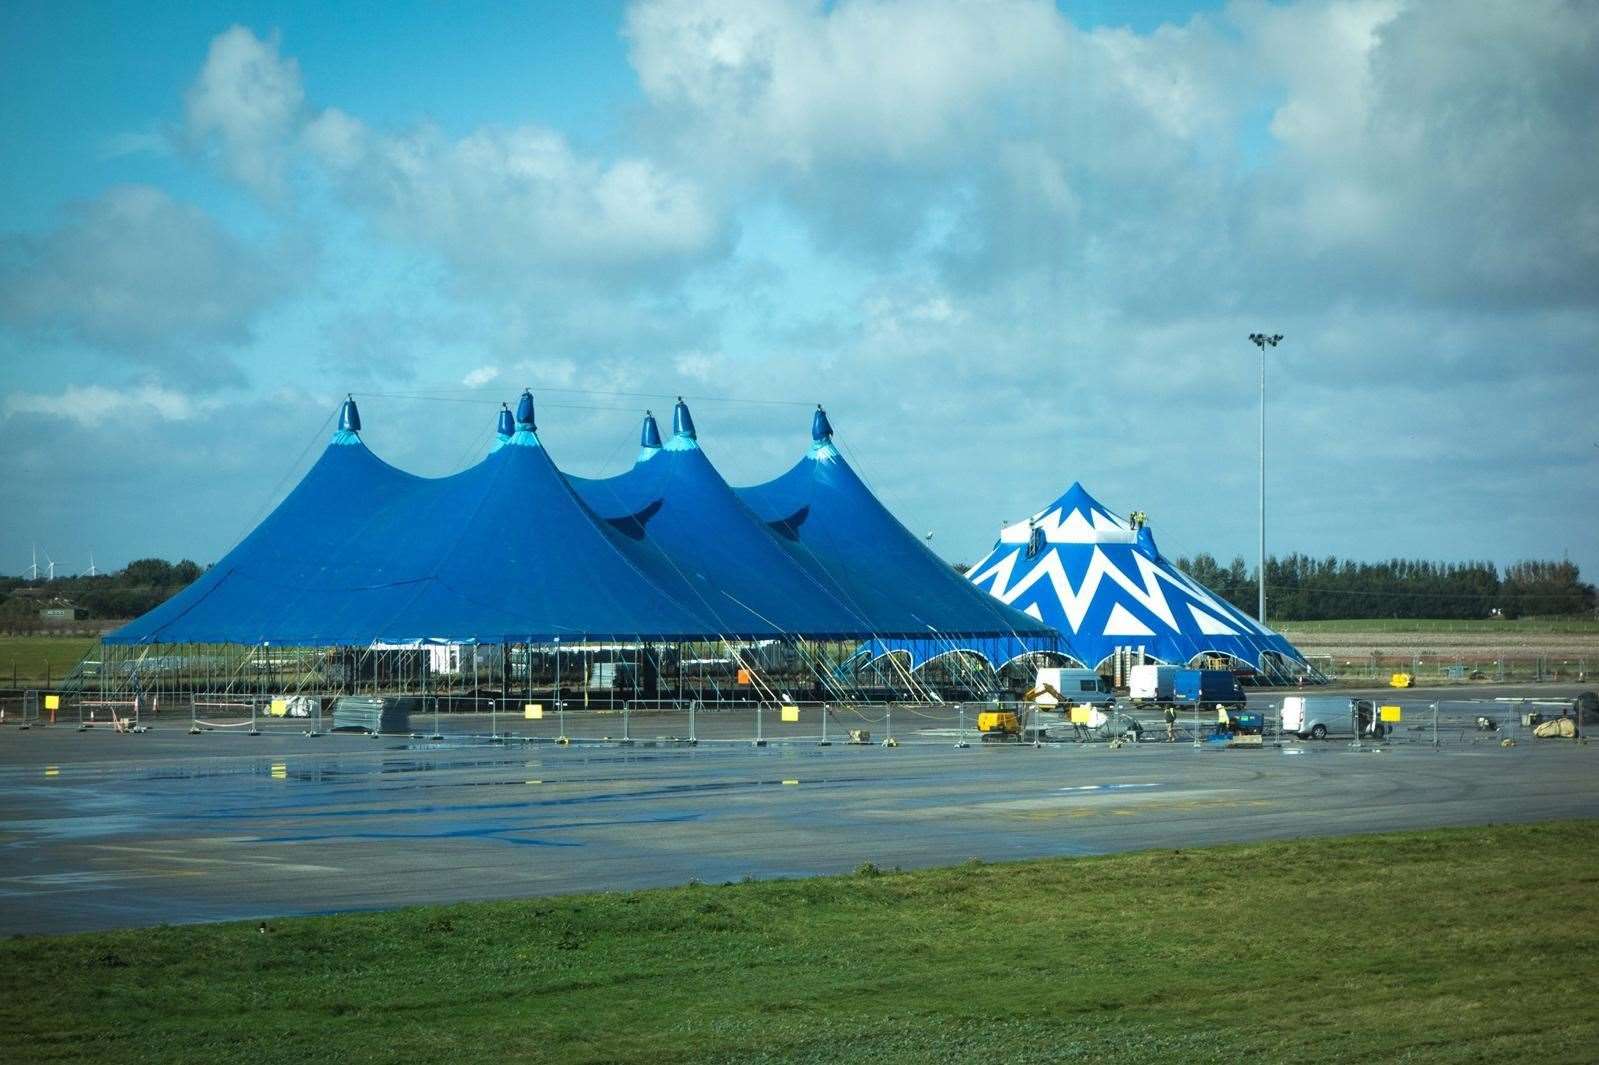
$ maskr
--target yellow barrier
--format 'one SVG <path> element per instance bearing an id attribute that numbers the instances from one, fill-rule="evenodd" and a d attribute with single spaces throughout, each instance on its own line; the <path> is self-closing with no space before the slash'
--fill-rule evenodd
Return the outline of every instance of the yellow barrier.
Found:
<path id="1" fill-rule="evenodd" d="M 1385 723 L 1398 723 L 1402 721 L 1402 707 L 1394 705 L 1384 705 L 1379 708 L 1380 720 Z"/>
<path id="2" fill-rule="evenodd" d="M 785 705 L 781 707 L 781 721 L 785 723 L 797 723 L 800 719 L 800 708 L 796 705 Z"/>
<path id="3" fill-rule="evenodd" d="M 544 716 L 544 712 L 542 704 L 537 704 L 529 703 L 524 705 L 524 718 L 528 720 L 539 720 Z"/>

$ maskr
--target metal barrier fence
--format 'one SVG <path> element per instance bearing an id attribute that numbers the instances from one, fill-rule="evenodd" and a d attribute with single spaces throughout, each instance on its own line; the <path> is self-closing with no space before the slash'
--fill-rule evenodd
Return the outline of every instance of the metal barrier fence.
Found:
<path id="1" fill-rule="evenodd" d="M 95 697 L 85 696 L 74 699 L 77 716 L 77 725 L 79 732 L 95 728 L 108 728 L 117 732 L 142 731 L 140 699 L 135 698 Z"/>
<path id="2" fill-rule="evenodd" d="M 262 698 L 226 693 L 196 692 L 189 699 L 189 733 L 193 735 L 216 732 L 235 732 L 253 736 L 268 734 L 297 733 L 319 737 L 324 731 L 323 699 L 314 697 Z"/>
<path id="3" fill-rule="evenodd" d="M 1470 654 L 1409 653 L 1374 650 L 1362 655 L 1337 655 L 1313 652 L 1306 654 L 1307 661 L 1333 679 L 1366 678 L 1384 680 L 1396 673 L 1409 673 L 1420 683 L 1533 681 L 1538 682 L 1585 682 L 1593 678 L 1590 666 L 1599 668 L 1599 662 L 1583 656 L 1537 655 L 1502 653 L 1489 650 Z"/>
<path id="4" fill-rule="evenodd" d="M 410 719 L 410 734 L 426 739 L 481 738 L 508 741 L 685 745 L 731 743 L 761 746 L 771 743 L 849 744 L 954 743 L 963 728 L 975 740 L 976 714 L 963 706 L 941 706 L 799 702 L 732 707 L 702 704 L 696 700 L 621 704 L 617 709 L 585 708 L 568 700 L 550 703 L 512 702 L 509 706 L 485 700 L 481 708 L 446 710 L 446 700 L 430 699 Z"/>
<path id="5" fill-rule="evenodd" d="M 509 742 L 669 746 L 706 744 L 915 745 L 967 746 L 994 739 L 1043 744 L 1180 744 L 1195 747 L 1222 746 L 1231 736 L 1212 707 L 1179 707 L 1169 730 L 1161 709 L 1119 706 L 1085 724 L 1073 725 L 1069 713 L 1051 713 L 1015 703 L 892 703 L 806 702 L 705 705 L 695 700 L 624 702 L 615 708 L 583 705 L 577 701 L 535 702 L 443 697 L 407 697 L 410 715 L 397 734 L 407 739 L 467 742 Z M 1599 716 L 1591 712 L 1577 722 L 1572 699 L 1498 698 L 1419 699 L 1397 692 L 1370 700 L 1375 723 L 1361 726 L 1336 704 L 1348 701 L 1337 695 L 1317 696 L 1327 726 L 1316 736 L 1283 733 L 1280 705 L 1287 693 L 1259 693 L 1248 706 L 1262 717 L 1261 745 L 1331 750 L 1337 747 L 1544 747 L 1556 742 L 1533 735 L 1540 720 L 1573 718 L 1573 740 L 1599 732 Z M 160 726 L 200 735 L 321 735 L 329 730 L 334 700 L 330 697 L 260 697 L 197 692 L 184 705 L 162 708 L 152 699 L 28 691 L 4 702 L 5 720 L 22 728 L 60 726 L 132 732 Z M 998 707 L 1015 712 L 1020 728 L 1003 736 L 979 734 L 978 714 Z"/>

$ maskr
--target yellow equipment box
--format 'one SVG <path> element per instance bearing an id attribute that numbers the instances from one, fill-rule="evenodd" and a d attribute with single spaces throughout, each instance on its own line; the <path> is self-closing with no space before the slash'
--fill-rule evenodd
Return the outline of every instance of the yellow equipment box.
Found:
<path id="1" fill-rule="evenodd" d="M 543 718 L 544 714 L 544 709 L 542 704 L 537 704 L 529 703 L 524 705 L 524 718 L 528 720 L 538 720 Z"/>
<path id="2" fill-rule="evenodd" d="M 781 707 L 781 721 L 787 723 L 794 723 L 800 721 L 800 708 L 796 705 L 785 705 Z"/>
<path id="3" fill-rule="evenodd" d="M 1402 707 L 1395 705 L 1384 705 L 1379 708 L 1380 721 L 1386 723 L 1398 723 L 1402 721 Z"/>
<path id="4" fill-rule="evenodd" d="M 1020 733 L 1020 722 L 1017 714 L 1012 711 L 983 711 L 978 714 L 977 725 L 979 733 L 986 734 L 1014 735 Z"/>

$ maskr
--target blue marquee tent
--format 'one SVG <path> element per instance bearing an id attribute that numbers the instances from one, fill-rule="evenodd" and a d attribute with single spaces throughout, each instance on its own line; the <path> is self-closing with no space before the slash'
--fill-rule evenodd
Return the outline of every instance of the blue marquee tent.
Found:
<path id="1" fill-rule="evenodd" d="M 892 650 L 909 651 L 914 666 L 951 651 L 973 651 L 997 667 L 1025 653 L 1064 648 L 1059 634 L 1052 626 L 980 594 L 887 511 L 840 454 L 826 413 L 819 408 L 813 417 L 811 446 L 805 456 L 786 473 L 769 482 L 738 490 L 739 497 L 772 528 L 791 556 L 840 600 L 871 621 L 877 638 L 865 650 L 875 655 Z"/>
<path id="2" fill-rule="evenodd" d="M 346 401 L 340 431 L 307 476 L 256 530 L 184 592 L 105 638 L 112 643 L 263 643 L 329 646 L 425 640 L 496 643 L 575 637 L 679 639 L 707 631 L 706 620 L 665 593 L 646 575 L 651 563 L 637 545 L 593 517 L 556 468 L 537 437 L 531 397 L 524 395 L 511 437 L 478 464 L 449 478 L 427 479 L 405 474 L 373 457 L 359 438 L 359 420 L 353 401 Z"/>
<path id="3" fill-rule="evenodd" d="M 362 441 L 355 401 L 346 400 L 333 441 L 297 487 L 251 534 L 182 593 L 104 638 L 112 644 L 216 643 L 339 646 L 418 642 L 530 643 L 572 638 L 665 642 L 733 638 L 872 639 L 927 634 L 941 646 L 990 641 L 990 659 L 1020 648 L 1060 646 L 1051 626 L 997 603 L 965 582 L 894 520 L 836 454 L 825 416 L 818 410 L 811 453 L 782 478 L 735 493 L 701 452 L 688 409 L 678 404 L 672 438 L 663 445 L 652 418 L 645 425 L 640 458 L 628 473 L 601 481 L 565 477 L 538 439 L 532 395 L 524 393 L 515 412 L 501 411 L 494 448 L 477 465 L 449 477 L 423 478 L 400 471 L 374 456 Z"/>
<path id="4" fill-rule="evenodd" d="M 743 504 L 702 451 L 688 407 L 679 399 L 674 410 L 672 436 L 663 445 L 653 416 L 646 413 L 639 456 L 630 471 L 604 480 L 568 479 L 586 503 L 614 527 L 659 555 L 659 583 L 712 618 L 724 633 L 771 632 L 804 633 L 814 638 L 860 638 L 872 634 L 871 619 L 847 607 L 781 548 L 775 535 Z"/>

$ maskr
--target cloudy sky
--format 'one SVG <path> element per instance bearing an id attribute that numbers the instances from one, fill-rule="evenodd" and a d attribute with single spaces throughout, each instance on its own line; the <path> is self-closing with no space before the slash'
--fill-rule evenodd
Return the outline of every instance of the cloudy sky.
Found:
<path id="1" fill-rule="evenodd" d="M 1286 334 L 1269 367 L 1270 549 L 1367 558 L 1571 558 L 1599 577 L 1599 9 L 1583 0 L 1131 2 L 694 0 L 508 5 L 110 4 L 21 1 L 0 6 L 0 571 L 22 572 L 35 541 L 67 572 L 152 555 L 215 561 L 284 494 L 322 448 L 343 392 L 359 397 L 369 445 L 398 466 L 437 476 L 467 466 L 488 446 L 499 401 L 535 388 L 542 436 L 559 465 L 583 476 L 619 472 L 632 458 L 641 411 L 689 395 L 707 453 L 734 484 L 774 477 L 804 450 L 811 404 L 826 403 L 850 459 L 901 518 L 952 561 L 980 556 L 1002 521 L 1024 517 L 1078 479 L 1114 510 L 1145 509 L 1167 553 L 1255 553 L 1258 329 Z"/>

